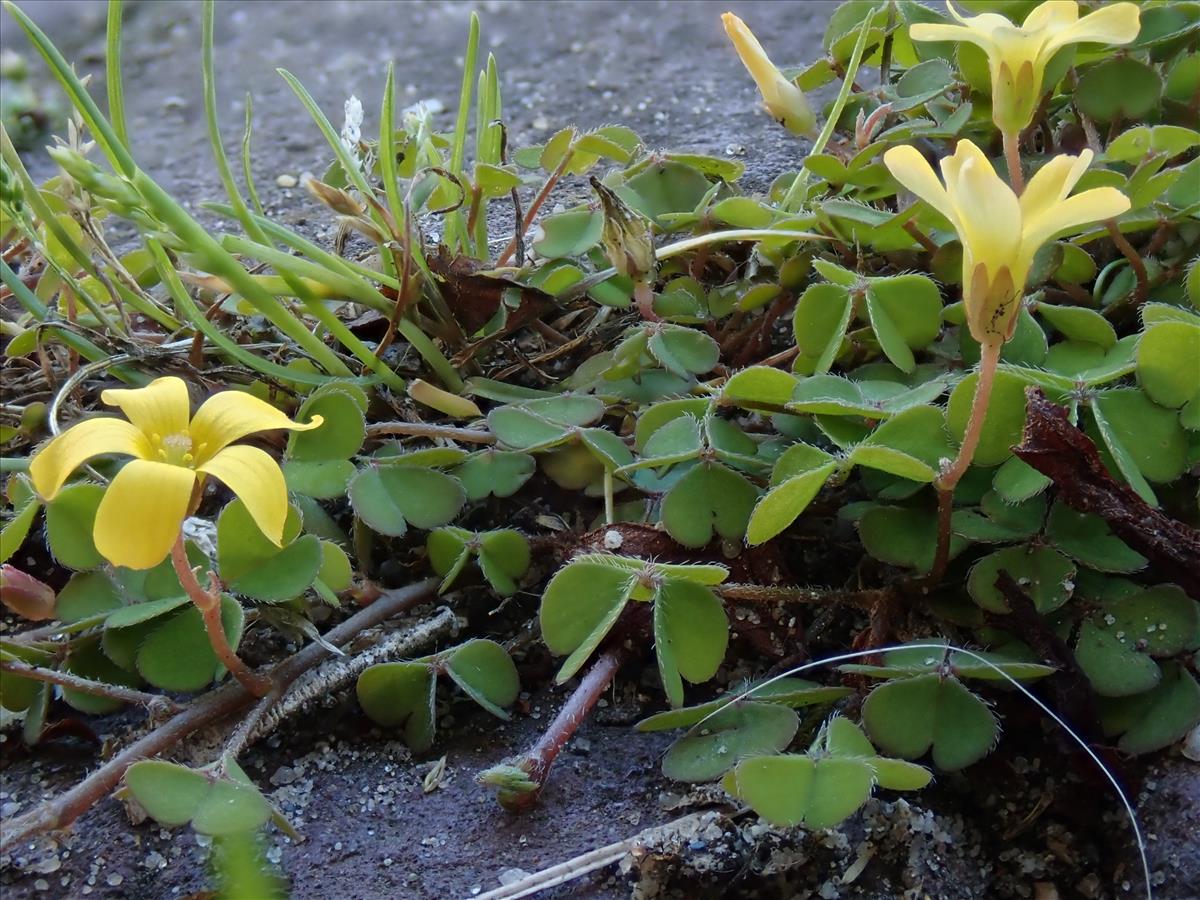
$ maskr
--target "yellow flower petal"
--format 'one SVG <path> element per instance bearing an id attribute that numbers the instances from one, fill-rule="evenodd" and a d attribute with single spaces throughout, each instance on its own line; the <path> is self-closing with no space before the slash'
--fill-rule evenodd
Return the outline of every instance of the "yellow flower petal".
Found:
<path id="1" fill-rule="evenodd" d="M 1040 246 L 1060 233 L 1077 228 L 1082 225 L 1114 218 L 1129 210 L 1131 206 L 1129 199 L 1114 187 L 1099 187 L 1065 199 L 1044 211 L 1042 215 L 1025 223 L 1022 244 L 1022 254 L 1032 256 Z"/>
<path id="2" fill-rule="evenodd" d="M 1010 262 L 1020 244 L 1022 223 L 1019 203 L 1011 188 L 997 175 L 990 162 L 972 142 L 959 141 L 953 161 L 958 165 L 945 165 L 948 191 L 958 217 L 960 237 L 963 241 L 965 253 L 975 261 L 987 263 L 990 278 L 994 276 L 1000 266 Z"/>
<path id="3" fill-rule="evenodd" d="M 909 35 L 912 40 L 926 42 L 964 41 L 977 45 L 986 51 L 994 47 L 994 43 L 988 34 L 976 31 L 966 26 L 934 23 L 918 23 L 910 26 Z"/>
<path id="4" fill-rule="evenodd" d="M 1127 44 L 1136 38 L 1140 30 L 1140 11 L 1134 3 L 1120 2 L 1106 5 L 1050 36 L 1042 52 L 1042 58 L 1046 59 L 1063 46 L 1075 43 Z"/>
<path id="5" fill-rule="evenodd" d="M 974 16 L 964 16 L 957 11 L 951 1 L 947 0 L 946 5 L 952 17 L 962 25 L 986 35 L 990 35 L 1002 29 L 1011 29 L 1015 27 L 1009 19 L 997 13 L 984 13 Z"/>
<path id="6" fill-rule="evenodd" d="M 1087 170 L 1093 155 L 1091 150 L 1085 148 L 1078 156 L 1060 155 L 1047 162 L 1030 180 L 1020 198 L 1020 204 L 1023 221 L 1028 222 L 1064 199 Z"/>
<path id="7" fill-rule="evenodd" d="M 269 404 L 245 392 L 228 389 L 213 396 L 203 403 L 192 420 L 189 429 L 197 462 L 203 463 L 232 442 L 253 433 L 277 429 L 308 430 L 318 427 L 324 419 L 315 415 L 307 425 L 294 422 L 283 413 Z"/>
<path id="8" fill-rule="evenodd" d="M 36 490 L 46 500 L 53 499 L 69 476 L 79 467 L 93 457 L 114 453 L 142 457 L 148 454 L 149 446 L 143 433 L 129 422 L 112 417 L 99 417 L 80 422 L 60 434 L 37 452 L 31 462 L 29 472 Z"/>
<path id="9" fill-rule="evenodd" d="M 189 507 L 195 482 L 195 473 L 190 469 L 163 463 L 137 459 L 125 465 L 108 488 L 98 508 L 93 533 L 96 549 L 113 564 L 134 569 L 152 568 L 166 558 L 178 536 Z"/>
<path id="10" fill-rule="evenodd" d="M 1026 31 L 1035 31 L 1046 30 L 1057 31 L 1070 26 L 1078 20 L 1078 3 L 1073 0 L 1047 0 L 1031 11 L 1027 16 L 1022 25 L 1022 29 Z"/>
<path id="11" fill-rule="evenodd" d="M 903 145 L 888 149 L 884 155 L 884 163 L 891 173 L 903 186 L 936 209 L 949 219 L 956 229 L 958 228 L 957 216 L 946 190 L 923 155 L 912 146 Z"/>
<path id="12" fill-rule="evenodd" d="M 102 392 L 101 399 L 106 404 L 119 407 L 129 420 L 148 436 L 156 434 L 162 437 L 174 434 L 186 433 L 190 412 L 190 401 L 186 384 L 180 378 L 169 376 L 156 379 L 143 389 L 112 389 Z"/>
<path id="13" fill-rule="evenodd" d="M 240 445 L 224 448 L 196 470 L 221 480 L 245 505 L 247 510 L 265 536 L 277 545 L 281 544 L 283 531 L 288 512 L 287 492 L 284 477 L 279 466 L 272 457 L 262 450 L 251 446 Z"/>

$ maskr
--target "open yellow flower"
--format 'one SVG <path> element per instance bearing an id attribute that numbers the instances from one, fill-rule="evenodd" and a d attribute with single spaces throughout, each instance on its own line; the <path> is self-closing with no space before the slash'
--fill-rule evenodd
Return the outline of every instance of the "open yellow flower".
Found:
<path id="1" fill-rule="evenodd" d="M 153 567 L 167 557 L 191 508 L 194 489 L 208 475 L 225 483 L 243 502 L 263 534 L 280 545 L 288 509 L 286 484 L 278 463 L 260 448 L 230 444 L 248 435 L 274 429 L 309 430 L 323 423 L 318 415 L 307 424 L 298 424 L 265 402 L 241 391 L 224 391 L 208 399 L 192 418 L 186 384 L 178 377 L 162 377 L 139 389 L 105 390 L 102 402 L 120 408 L 129 421 L 112 417 L 98 417 L 79 422 L 50 441 L 32 459 L 29 471 L 36 490 L 47 501 L 54 499 L 71 473 L 90 459 L 107 453 L 134 456 L 116 475 L 98 507 L 93 534 L 97 551 L 112 563 L 138 570 Z"/>
<path id="2" fill-rule="evenodd" d="M 1033 176 L 1020 198 L 996 173 L 989 159 L 969 140 L 959 140 L 954 155 L 941 159 L 944 186 L 923 156 L 912 146 L 891 147 L 884 155 L 884 163 L 898 181 L 945 216 L 956 230 L 963 246 L 963 292 L 969 333 L 982 344 L 1001 344 L 1011 336 L 1016 323 L 1025 282 L 1039 247 L 1062 232 L 1116 216 L 1130 209 L 1129 198 L 1113 187 L 1100 187 L 1067 197 L 1089 166 L 1093 154 L 1087 149 L 1078 156 L 1060 155 L 1049 161 Z"/>
<path id="3" fill-rule="evenodd" d="M 915 24 L 910 27 L 910 37 L 916 41 L 966 41 L 980 47 L 987 55 L 992 85 L 993 121 L 1004 133 L 1017 134 L 1029 124 L 1041 99 L 1046 66 L 1057 51 L 1070 44 L 1083 43 L 1126 44 L 1136 37 L 1140 29 L 1139 8 L 1132 2 L 1109 3 L 1081 18 L 1076 0 L 1047 0 L 1031 11 L 1019 28 L 1002 15 L 993 12 L 964 18 L 948 0 L 948 11 L 960 24 Z"/>
<path id="4" fill-rule="evenodd" d="M 812 137 L 816 131 L 816 118 L 802 90 L 786 78 L 768 57 L 756 37 L 740 18 L 732 13 L 727 12 L 722 15 L 724 28 L 742 62 L 754 79 L 762 95 L 765 107 L 773 118 L 794 133 Z"/>

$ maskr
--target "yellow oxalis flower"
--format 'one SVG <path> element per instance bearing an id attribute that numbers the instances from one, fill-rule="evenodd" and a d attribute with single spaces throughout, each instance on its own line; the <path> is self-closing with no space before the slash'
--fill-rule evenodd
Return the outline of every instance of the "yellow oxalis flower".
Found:
<path id="1" fill-rule="evenodd" d="M 957 231 L 963 248 L 963 293 L 970 334 L 982 344 L 1006 342 L 1014 329 L 1026 280 L 1038 249 L 1061 232 L 1117 216 L 1130 208 L 1130 200 L 1114 187 L 1100 187 L 1067 197 L 1089 166 L 1093 152 L 1085 149 L 1079 156 L 1059 155 L 1045 164 L 1029 182 L 1020 198 L 996 173 L 989 159 L 970 140 L 960 140 L 953 155 L 940 160 L 944 186 L 923 156 L 912 146 L 891 147 L 884 155 L 884 163 L 899 182 L 946 217 Z"/>
<path id="2" fill-rule="evenodd" d="M 764 104 L 771 116 L 790 131 L 800 135 L 813 136 L 816 132 L 816 118 L 802 90 L 786 78 L 771 61 L 755 36 L 740 18 L 732 13 L 727 12 L 722 15 L 724 28 L 742 62 L 755 81 L 763 98 Z"/>
<path id="3" fill-rule="evenodd" d="M 139 389 L 106 390 L 102 394 L 103 403 L 119 407 L 129 420 L 100 416 L 78 423 L 51 440 L 32 459 L 29 471 L 36 490 L 47 501 L 54 499 L 72 472 L 96 455 L 119 454 L 135 457 L 117 473 L 98 507 L 93 534 L 97 551 L 113 564 L 136 569 L 152 568 L 168 555 L 189 512 L 196 483 L 211 475 L 225 483 L 243 502 L 263 534 L 280 545 L 288 509 L 286 484 L 278 463 L 263 450 L 246 445 L 230 446 L 233 442 L 256 432 L 278 429 L 310 430 L 324 421 L 317 415 L 307 424 L 298 424 L 262 400 L 240 391 L 223 391 L 208 399 L 192 418 L 186 384 L 178 377 L 162 377 Z"/>
<path id="4" fill-rule="evenodd" d="M 980 47 L 987 55 L 992 85 L 993 121 L 1005 133 L 1017 133 L 1029 124 L 1041 99 L 1046 66 L 1057 51 L 1068 45 L 1080 43 L 1125 44 L 1137 37 L 1140 27 L 1138 6 L 1130 2 L 1108 3 L 1080 19 L 1076 0 L 1047 0 L 1031 11 L 1019 28 L 1002 15 L 993 12 L 964 18 L 948 0 L 947 9 L 960 24 L 915 24 L 910 27 L 910 37 L 916 41 L 966 41 Z"/>

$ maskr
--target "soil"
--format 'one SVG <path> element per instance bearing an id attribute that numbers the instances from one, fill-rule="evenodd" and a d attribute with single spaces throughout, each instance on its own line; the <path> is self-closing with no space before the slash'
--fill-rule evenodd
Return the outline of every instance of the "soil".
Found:
<path id="1" fill-rule="evenodd" d="M 630 667 L 561 757 L 537 808 L 517 818 L 501 810 L 473 775 L 534 743 L 570 688 L 545 688 L 546 661 L 533 650 L 523 664 L 532 692 L 511 723 L 500 723 L 460 699 L 449 705 L 435 752 L 415 761 L 395 736 L 370 727 L 349 694 L 337 693 L 244 755 L 244 766 L 305 837 L 300 844 L 272 831 L 267 856 L 283 870 L 295 898 L 471 898 L 503 883 L 710 806 L 712 799 L 662 779 L 658 763 L 671 735 L 636 735 L 628 726 L 658 704 L 652 672 Z M 1021 748 L 949 777 L 907 802 L 889 794 L 873 800 L 841 829 L 823 834 L 772 831 L 746 815 L 702 819 L 689 836 L 649 837 L 649 851 L 541 897 L 935 897 L 1137 897 L 1140 878 L 1121 813 L 1102 780 L 1041 731 L 1039 720 L 1017 703 L 1004 703 L 1006 739 Z M 541 141 L 568 123 L 587 128 L 615 122 L 632 126 L 652 146 L 737 157 L 747 164 L 744 187 L 763 190 L 777 173 L 795 165 L 806 146 L 771 124 L 719 28 L 719 13 L 730 7 L 748 20 L 785 64 L 814 59 L 833 2 L 483 2 L 479 3 L 484 48 L 497 54 L 512 145 Z M 403 102 L 436 100 L 454 107 L 470 3 L 225 0 L 217 14 L 218 87 L 227 147 L 238 146 L 246 90 L 255 96 L 254 174 L 268 211 L 310 231 L 327 219 L 300 189 L 279 187 L 278 177 L 325 169 L 328 148 L 274 68 L 284 66 L 300 78 L 336 124 L 345 98 L 355 93 L 367 108 L 366 134 L 374 127 L 386 60 L 393 59 Z M 0 863 L 3 898 L 84 897 L 160 900 L 201 895 L 210 884 L 207 842 L 188 831 L 131 824 L 122 805 L 110 799 L 97 805 L 68 833 L 24 844 Z M 125 55 L 128 115 L 138 161 L 188 206 L 221 196 L 204 131 L 199 69 L 199 4 L 144 0 L 128 3 Z M 1140 807 L 1161 898 L 1190 898 L 1200 882 L 1200 781 L 1195 763 L 1168 755 L 1142 773 Z M 1 736 L 0 815 L 12 815 L 83 778 L 99 757 L 96 743 L 71 737 L 26 751 L 12 733 Z M 101 72 L 104 3 L 99 0 L 26 0 L 23 6 L 86 72 Z M 133 721 L 127 717 L 89 722 L 101 737 L 117 733 Z M 434 791 L 423 790 L 424 777 L 443 754 L 447 771 Z M 24 37 L 5 19 L 3 46 L 24 47 Z M 34 176 L 51 170 L 33 157 Z"/>

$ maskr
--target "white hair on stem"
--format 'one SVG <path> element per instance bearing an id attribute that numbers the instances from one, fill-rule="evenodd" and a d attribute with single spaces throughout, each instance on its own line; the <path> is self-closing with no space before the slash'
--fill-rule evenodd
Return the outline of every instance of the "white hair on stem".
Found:
<path id="1" fill-rule="evenodd" d="M 1148 900 L 1153 900 L 1154 895 L 1149 861 L 1145 843 L 1132 803 L 1111 771 L 1081 736 L 1074 731 L 1068 723 L 1016 679 L 982 655 L 947 642 L 920 642 L 900 645 L 893 645 L 835 655 L 794 667 L 740 692 L 691 727 L 697 728 L 730 704 L 750 697 L 763 688 L 781 679 L 824 666 L 896 650 L 915 649 L 935 650 L 945 653 L 961 653 L 990 668 L 1019 691 L 1064 730 L 1100 769 L 1119 797 L 1132 827 L 1143 871 L 1145 893 Z"/>

